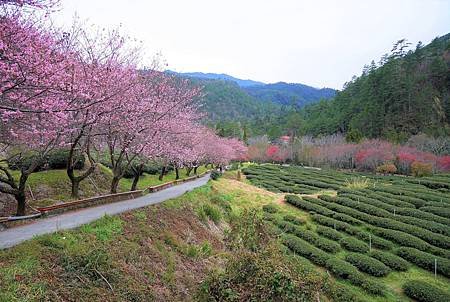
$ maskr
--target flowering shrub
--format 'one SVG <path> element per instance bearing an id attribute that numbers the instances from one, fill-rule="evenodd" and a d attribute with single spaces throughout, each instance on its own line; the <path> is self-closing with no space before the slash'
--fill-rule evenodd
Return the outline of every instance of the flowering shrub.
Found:
<path id="1" fill-rule="evenodd" d="M 419 177 L 428 176 L 432 175 L 433 169 L 432 164 L 428 163 L 418 162 L 420 161 L 416 161 L 411 164 L 411 172 L 413 176 Z"/>
<path id="2" fill-rule="evenodd" d="M 384 164 L 382 165 L 381 165 L 376 168 L 376 172 L 386 174 L 393 174 L 397 172 L 397 167 L 393 164 Z"/>
<path id="3" fill-rule="evenodd" d="M 450 170 L 450 155 L 446 155 L 439 158 L 438 163 L 438 169 L 441 171 L 445 172 L 449 172 Z"/>
<path id="4" fill-rule="evenodd" d="M 378 166 L 390 161 L 393 161 L 394 157 L 393 146 L 388 142 L 377 140 L 370 140 L 362 143 L 361 145 L 361 149 L 356 153 L 355 157 L 356 167 L 360 170 L 375 171 Z"/>

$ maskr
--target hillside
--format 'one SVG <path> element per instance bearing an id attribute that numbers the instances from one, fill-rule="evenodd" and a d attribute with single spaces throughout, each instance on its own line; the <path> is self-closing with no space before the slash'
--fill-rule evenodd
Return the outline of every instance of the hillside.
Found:
<path id="1" fill-rule="evenodd" d="M 158 205 L 152 206 L 111 217 L 107 216 L 97 221 L 73 230 L 40 236 L 10 249 L 0 251 L 0 301 L 187 301 L 228 301 L 231 294 L 235 301 L 267 301 L 271 300 L 290 301 L 311 301 L 316 297 L 330 297 L 335 301 L 360 301 L 351 288 L 343 282 L 332 280 L 305 260 L 293 256 L 284 249 L 267 229 L 260 210 L 263 205 L 279 203 L 280 196 L 235 180 L 222 178 L 177 198 Z M 286 206 L 286 212 L 292 208 Z"/>
<path id="2" fill-rule="evenodd" d="M 340 132 L 347 132 L 353 129 L 368 137 L 383 137 L 396 141 L 401 141 L 412 135 L 423 132 L 433 135 L 448 135 L 450 131 L 449 123 L 450 113 L 450 34 L 435 39 L 426 47 L 419 43 L 414 50 L 406 51 L 408 44 L 403 40 L 395 45 L 391 53 L 383 56 L 378 65 L 373 61 L 369 66 L 365 66 L 361 76 L 356 77 L 346 84 L 343 90 L 330 102 L 322 102 L 308 106 L 302 111 L 306 132 L 313 135 L 330 134 Z"/>
<path id="3" fill-rule="evenodd" d="M 336 90 L 329 88 L 322 88 L 320 89 L 302 84 L 278 82 L 272 84 L 253 86 L 246 87 L 244 88 L 249 94 L 262 101 L 271 102 L 287 105 L 295 105 L 300 108 L 308 104 L 314 103 L 322 99 L 329 99 L 335 96 Z"/>

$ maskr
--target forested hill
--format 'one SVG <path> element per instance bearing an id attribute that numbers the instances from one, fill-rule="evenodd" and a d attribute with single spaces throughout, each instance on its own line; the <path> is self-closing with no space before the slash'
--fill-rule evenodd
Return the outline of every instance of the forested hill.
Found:
<path id="1" fill-rule="evenodd" d="M 314 103 L 322 99 L 328 99 L 334 97 L 336 93 L 336 90 L 329 88 L 324 88 L 320 89 L 302 84 L 278 82 L 276 83 L 264 85 L 250 86 L 244 88 L 249 94 L 260 100 L 268 102 L 272 102 L 287 105 L 292 105 L 294 104 L 299 107 L 302 107 L 308 104 Z"/>
<path id="2" fill-rule="evenodd" d="M 302 111 L 302 116 L 304 120 L 304 129 L 308 134 L 317 135 L 351 131 L 358 132 L 367 137 L 383 137 L 393 140 L 400 141 L 413 134 L 423 132 L 434 135 L 449 135 L 450 101 L 450 34 L 435 39 L 426 47 L 420 43 L 412 50 L 406 50 L 410 47 L 404 39 L 395 44 L 390 54 L 384 55 L 377 65 L 374 61 L 364 68 L 361 76 L 355 77 L 345 85 L 343 90 L 330 102 L 321 102 L 305 107 Z"/>
<path id="3" fill-rule="evenodd" d="M 208 88 L 217 83 L 223 86 L 223 82 L 228 82 L 231 84 L 235 84 L 245 92 L 256 99 L 258 101 L 262 102 L 286 105 L 294 105 L 297 107 L 303 107 L 304 105 L 316 102 L 322 99 L 328 99 L 334 97 L 336 93 L 336 90 L 329 88 L 323 88 L 321 89 L 298 83 L 287 83 L 281 82 L 270 84 L 266 84 L 261 82 L 250 80 L 243 80 L 225 74 L 205 73 L 198 72 L 188 73 L 177 73 L 170 71 L 168 72 L 195 79 L 207 83 L 205 91 L 207 94 Z"/>

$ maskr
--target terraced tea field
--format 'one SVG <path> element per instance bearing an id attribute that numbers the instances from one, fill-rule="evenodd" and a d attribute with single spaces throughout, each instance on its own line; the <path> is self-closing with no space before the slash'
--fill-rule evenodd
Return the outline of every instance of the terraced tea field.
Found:
<path id="1" fill-rule="evenodd" d="M 450 301 L 450 175 L 437 175 L 432 177 L 418 178 L 395 176 L 384 176 L 274 165 L 249 166 L 243 170 L 247 179 L 254 185 L 278 193 L 286 193 L 285 201 L 288 206 L 278 207 L 272 205 L 265 207 L 266 217 L 280 234 L 281 241 L 289 250 L 328 271 L 331 275 L 354 291 L 364 301 L 410 301 L 409 297 L 421 301 Z"/>

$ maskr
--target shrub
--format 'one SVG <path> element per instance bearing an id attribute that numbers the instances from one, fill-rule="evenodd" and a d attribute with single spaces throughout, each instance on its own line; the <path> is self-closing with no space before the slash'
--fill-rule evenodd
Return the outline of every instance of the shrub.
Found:
<path id="1" fill-rule="evenodd" d="M 220 178 L 222 175 L 222 173 L 216 170 L 213 170 L 210 175 L 210 177 L 212 180 L 216 180 Z"/>
<path id="2" fill-rule="evenodd" d="M 319 265 L 324 266 L 326 262 L 332 257 L 327 253 L 318 248 L 315 247 L 303 240 L 293 235 L 285 235 L 283 238 L 283 244 L 296 253 L 310 260 L 314 263 Z"/>
<path id="3" fill-rule="evenodd" d="M 18 157 L 14 157 L 8 160 L 8 166 L 11 170 L 15 170 L 28 169 L 34 161 L 38 161 L 38 164 L 35 170 L 35 171 L 39 171 L 44 170 L 46 162 L 45 159 L 43 159 L 36 155 L 28 155 L 30 156 Z"/>
<path id="4" fill-rule="evenodd" d="M 381 165 L 376 168 L 376 172 L 384 174 L 395 174 L 397 171 L 397 169 L 395 165 L 393 164 L 385 164 Z"/>
<path id="5" fill-rule="evenodd" d="M 399 256 L 415 264 L 420 267 L 421 267 L 430 271 L 434 271 L 435 265 L 435 259 L 437 262 L 437 272 L 447 277 L 450 277 L 450 260 L 440 257 L 418 250 L 414 248 L 406 247 L 401 247 L 394 251 Z"/>
<path id="6" fill-rule="evenodd" d="M 69 150 L 66 150 L 63 149 L 59 150 L 55 150 L 49 153 L 48 158 L 48 164 L 51 169 L 63 169 L 67 168 L 67 163 L 69 154 Z M 85 162 L 85 158 L 82 153 L 77 152 L 74 157 L 75 169 L 82 169 L 84 166 Z"/>
<path id="7" fill-rule="evenodd" d="M 408 262 L 401 258 L 391 253 L 379 251 L 378 250 L 375 250 L 371 251 L 370 256 L 380 261 L 392 269 L 398 271 L 406 271 L 409 267 L 410 266 Z"/>
<path id="8" fill-rule="evenodd" d="M 359 240 L 352 237 L 345 237 L 347 238 L 342 238 L 339 242 L 343 248 L 344 247 L 347 250 L 355 252 L 365 253 L 369 251 L 369 246 L 362 241 Z"/>
<path id="9" fill-rule="evenodd" d="M 450 295 L 444 291 L 432 285 L 422 281 L 418 280 L 412 280 L 403 284 L 402 288 L 405 294 L 409 297 L 419 302 L 429 302 L 446 301 L 450 301 Z"/>
<path id="10" fill-rule="evenodd" d="M 297 225 L 302 225 L 306 223 L 305 219 L 288 214 L 289 215 L 285 215 L 283 218 L 285 221 L 293 223 Z"/>
<path id="11" fill-rule="evenodd" d="M 337 276 L 344 279 L 348 279 L 352 283 L 360 286 L 368 292 L 375 295 L 384 295 L 385 290 L 384 286 L 380 284 L 369 279 L 358 271 L 353 265 L 342 260 L 335 258 L 331 258 L 327 261 L 325 266 Z"/>
<path id="12" fill-rule="evenodd" d="M 412 175 L 416 177 L 431 176 L 433 171 L 433 167 L 432 164 L 428 163 L 418 162 L 420 161 L 416 161 L 411 164 L 411 171 Z"/>
<path id="13" fill-rule="evenodd" d="M 391 270 L 382 262 L 367 255 L 362 254 L 358 253 L 350 253 L 346 255 L 345 260 L 355 266 L 360 270 L 371 275 L 378 277 L 386 276 Z"/>
<path id="14" fill-rule="evenodd" d="M 343 236 L 340 232 L 333 229 L 329 227 L 319 225 L 316 230 L 318 234 L 319 234 L 333 240 L 339 240 L 343 238 Z"/>
<path id="15" fill-rule="evenodd" d="M 278 227 L 279 227 L 285 231 L 291 233 L 304 240 L 323 250 L 331 253 L 335 253 L 341 250 L 339 244 L 326 238 L 321 237 L 316 233 L 310 230 L 305 230 L 300 228 L 293 224 L 286 222 L 282 221 L 278 223 Z"/>
<path id="16" fill-rule="evenodd" d="M 278 212 L 278 207 L 275 205 L 271 204 L 267 204 L 262 207 L 264 212 L 270 213 L 274 213 Z"/>
<path id="17" fill-rule="evenodd" d="M 203 211 L 206 215 L 208 217 L 215 223 L 219 223 L 222 217 L 222 214 L 220 209 L 216 206 L 207 203 L 202 206 Z"/>

